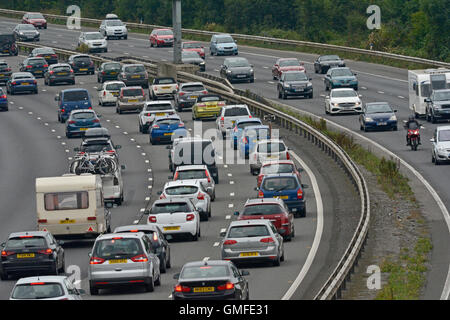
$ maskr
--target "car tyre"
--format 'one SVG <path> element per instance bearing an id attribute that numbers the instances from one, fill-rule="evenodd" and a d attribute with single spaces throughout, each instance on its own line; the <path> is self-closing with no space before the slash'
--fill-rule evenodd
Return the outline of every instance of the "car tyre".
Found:
<path id="1" fill-rule="evenodd" d="M 160 261 L 160 272 L 162 273 L 166 273 L 167 271 L 166 255 L 164 255 L 164 257 L 162 261 Z"/>
<path id="2" fill-rule="evenodd" d="M 0 272 L 0 278 L 3 282 L 4 281 L 8 280 L 9 277 L 7 273 L 5 272 Z"/>
<path id="3" fill-rule="evenodd" d="M 155 284 L 154 282 L 155 286 L 160 286 L 161 284 L 161 274 L 159 274 L 158 278 L 155 282 Z"/>
<path id="4" fill-rule="evenodd" d="M 273 266 L 280 266 L 280 262 L 281 260 L 280 256 L 277 256 L 276 260 L 274 261 L 273 262 Z"/>
<path id="5" fill-rule="evenodd" d="M 154 284 L 155 286 L 154 282 L 153 277 L 149 277 L 147 281 L 147 283 L 145 283 L 145 290 L 148 292 L 153 292 L 154 290 Z"/>
<path id="6" fill-rule="evenodd" d="M 99 293 L 99 289 L 93 285 L 91 283 L 90 286 L 90 295 L 98 295 Z"/>

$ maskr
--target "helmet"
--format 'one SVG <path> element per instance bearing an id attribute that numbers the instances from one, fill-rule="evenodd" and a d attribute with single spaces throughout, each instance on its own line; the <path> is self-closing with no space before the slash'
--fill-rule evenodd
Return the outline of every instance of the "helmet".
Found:
<path id="1" fill-rule="evenodd" d="M 411 114 L 408 118 L 408 121 L 414 121 L 415 119 L 416 118 L 412 115 Z"/>

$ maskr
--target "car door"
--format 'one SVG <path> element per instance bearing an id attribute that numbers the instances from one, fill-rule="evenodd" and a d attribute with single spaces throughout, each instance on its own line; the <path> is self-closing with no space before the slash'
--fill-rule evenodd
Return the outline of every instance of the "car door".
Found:
<path id="1" fill-rule="evenodd" d="M 236 281 L 235 286 L 235 287 L 239 288 L 241 296 L 242 298 L 244 295 L 244 293 L 247 294 L 247 283 L 245 279 L 241 274 L 240 271 L 235 267 L 237 266 L 232 265 L 231 268 L 235 281 Z"/>
<path id="2" fill-rule="evenodd" d="M 277 240 L 279 252 L 280 256 L 283 255 L 283 248 L 282 243 L 283 245 L 283 239 L 281 235 L 278 232 L 276 228 L 273 224 L 274 223 L 270 223 L 270 228 L 273 234 L 272 236 Z"/>
<path id="3" fill-rule="evenodd" d="M 150 240 L 147 235 L 144 235 L 142 239 L 142 242 L 143 240 L 145 250 L 153 267 L 153 272 L 155 273 L 159 273 L 160 265 L 161 261 L 160 263 L 159 259 L 156 254 Z"/>

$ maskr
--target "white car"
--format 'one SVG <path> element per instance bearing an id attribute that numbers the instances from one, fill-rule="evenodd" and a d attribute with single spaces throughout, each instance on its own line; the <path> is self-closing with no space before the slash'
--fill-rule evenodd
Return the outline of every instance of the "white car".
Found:
<path id="1" fill-rule="evenodd" d="M 263 140 L 259 141 L 251 152 L 249 157 L 250 161 L 250 172 L 254 175 L 258 174 L 263 162 L 277 160 L 290 160 L 290 155 L 288 151 L 289 149 L 282 140 L 272 139 L 267 140 Z"/>
<path id="2" fill-rule="evenodd" d="M 362 103 L 360 98 L 361 96 L 352 88 L 338 88 L 336 89 L 332 89 L 329 96 L 326 96 L 325 101 L 325 114 L 350 113 L 362 113 Z"/>
<path id="3" fill-rule="evenodd" d="M 173 177 L 169 176 L 169 180 L 173 178 L 173 181 L 185 180 L 189 180 L 194 179 L 199 180 L 207 190 L 211 190 L 209 194 L 211 198 L 211 201 L 215 201 L 215 183 L 209 170 L 206 165 L 185 165 L 181 166 L 178 166 Z"/>
<path id="4" fill-rule="evenodd" d="M 138 117 L 139 125 L 139 131 L 142 133 L 148 133 L 149 128 L 152 124 L 156 116 L 162 116 L 173 115 L 176 113 L 172 103 L 170 100 L 161 100 L 159 101 L 146 101 L 143 109 L 140 113 Z"/>
<path id="5" fill-rule="evenodd" d="M 81 295 L 85 293 L 85 291 L 81 289 L 77 289 L 71 281 L 65 276 L 37 276 L 33 277 L 20 278 L 16 283 L 11 293 L 10 300 L 82 300 Z"/>
<path id="6" fill-rule="evenodd" d="M 152 100 L 157 100 L 161 98 L 168 99 L 173 99 L 177 92 L 179 87 L 177 83 L 174 78 L 168 77 L 155 77 L 149 90 L 150 92 L 150 96 Z"/>
<path id="7" fill-rule="evenodd" d="M 193 241 L 197 241 L 200 236 L 200 216 L 195 206 L 190 199 L 182 197 L 180 198 L 176 198 L 157 200 L 154 202 L 150 211 L 144 211 L 148 215 L 147 224 L 156 224 L 162 231 L 164 235 L 172 235 L 186 234 L 191 236 Z"/>
<path id="8" fill-rule="evenodd" d="M 99 32 L 107 39 L 114 38 L 122 39 L 120 38 L 127 39 L 128 31 L 126 25 L 115 15 L 110 14 L 112 15 L 107 15 L 107 19 L 102 21 L 102 22 L 99 28 Z"/>
<path id="9" fill-rule="evenodd" d="M 236 121 L 236 120 L 246 118 L 252 117 L 251 113 L 247 105 L 243 104 L 239 105 L 227 105 L 223 107 L 220 114 L 217 118 L 216 123 L 217 130 L 221 132 L 223 137 L 227 137 L 226 136 L 227 131 L 231 129 Z"/>
<path id="10" fill-rule="evenodd" d="M 434 165 L 438 165 L 444 161 L 446 162 L 450 161 L 450 126 L 448 125 L 446 126 L 440 126 L 435 129 L 433 134 L 433 138 L 429 140 L 432 142 L 432 162 L 436 164 Z"/>
<path id="11" fill-rule="evenodd" d="M 89 49 L 89 52 L 99 51 L 100 52 L 107 52 L 108 50 L 107 48 L 108 44 L 106 39 L 98 32 L 82 32 L 78 40 L 78 46 L 82 45 L 83 44 L 87 45 Z"/>
<path id="12" fill-rule="evenodd" d="M 207 221 L 210 216 L 211 218 L 211 198 L 209 194 L 213 192 L 202 184 L 200 180 L 193 180 L 186 180 L 170 181 L 165 184 L 162 192 L 158 192 L 160 199 L 172 199 L 187 198 L 191 200 L 195 207 L 199 212 L 202 219 L 203 220 Z"/>
<path id="13" fill-rule="evenodd" d="M 110 104 L 116 106 L 121 87 L 126 87 L 125 83 L 121 81 L 108 81 L 103 83 L 101 87 L 98 88 L 98 96 L 99 104 L 100 106 L 104 106 Z"/>

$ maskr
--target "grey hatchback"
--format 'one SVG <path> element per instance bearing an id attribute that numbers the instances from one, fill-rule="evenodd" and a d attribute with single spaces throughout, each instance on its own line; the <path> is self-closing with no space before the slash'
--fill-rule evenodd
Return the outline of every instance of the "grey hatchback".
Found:
<path id="1" fill-rule="evenodd" d="M 149 88 L 148 78 L 148 74 L 143 64 L 128 64 L 126 65 L 122 65 L 122 69 L 118 76 L 118 81 L 122 81 L 128 86 L 140 86 L 143 88 Z"/>

